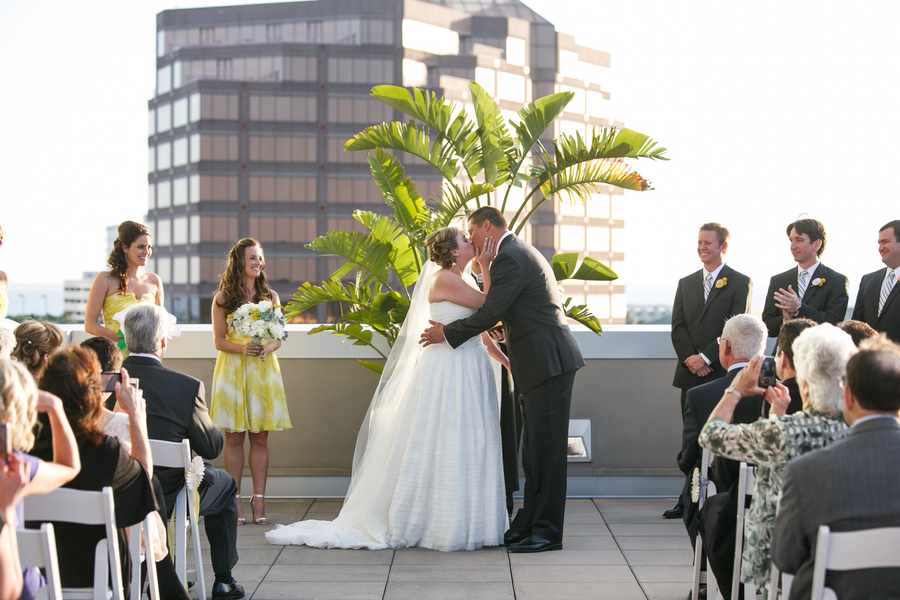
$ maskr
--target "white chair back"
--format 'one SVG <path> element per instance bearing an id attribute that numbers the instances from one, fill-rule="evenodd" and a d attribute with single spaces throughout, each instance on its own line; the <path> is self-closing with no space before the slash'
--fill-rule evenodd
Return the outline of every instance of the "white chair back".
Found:
<path id="1" fill-rule="evenodd" d="M 698 533 L 696 538 L 694 564 L 692 583 L 692 598 L 699 598 L 699 588 L 702 583 L 707 583 L 707 598 L 716 598 L 718 591 L 717 583 L 714 576 L 708 566 L 706 571 L 701 570 L 703 564 L 702 541 L 702 536 Z M 700 470 L 700 485 L 698 507 L 698 511 L 702 508 L 708 496 L 717 494 L 716 485 L 707 478 L 714 455 L 707 449 L 703 449 Z"/>
<path id="2" fill-rule="evenodd" d="M 54 530 L 52 523 L 42 523 L 40 530 L 20 530 L 16 532 L 19 557 L 22 568 L 40 568 L 44 570 L 46 585 L 36 594 L 36 599 L 57 600 L 63 600 L 60 581 Z"/>
<path id="3" fill-rule="evenodd" d="M 812 599 L 836 598 L 835 592 L 825 587 L 825 577 L 828 570 L 843 571 L 878 568 L 900 568 L 900 527 L 891 527 L 832 533 L 826 524 L 819 527 L 812 583 Z"/>
<path id="4" fill-rule="evenodd" d="M 74 523 L 86 525 L 104 525 L 106 530 L 106 539 L 100 541 L 95 548 L 94 575 L 94 587 L 84 589 L 62 588 L 63 598 L 81 599 L 106 600 L 110 592 L 108 581 L 112 581 L 111 595 L 116 600 L 120 600 L 124 597 L 114 504 L 112 488 L 105 487 L 99 492 L 76 490 L 61 488 L 43 495 L 29 496 L 24 499 L 24 516 L 26 521 L 48 522 L 52 521 Z"/>
<path id="5" fill-rule="evenodd" d="M 741 462 L 739 469 L 735 550 L 733 569 L 731 598 L 738 598 L 742 560 L 744 529 L 749 510 L 746 501 L 747 495 L 752 495 L 755 486 L 756 466 L 750 466 L 745 462 Z M 756 594 L 755 586 L 751 584 L 745 584 L 745 598 L 754 598 Z"/>
<path id="6" fill-rule="evenodd" d="M 198 515 L 192 498 L 185 485 L 178 493 L 174 512 L 175 520 L 175 550 L 173 560 L 179 580 L 186 586 L 189 579 L 196 582 L 200 599 L 205 598 L 206 590 L 198 523 Z M 185 439 L 178 443 L 150 439 L 150 445 L 154 466 L 188 469 L 191 463 L 190 441 Z M 191 532 L 191 544 L 195 568 L 190 570 L 186 569 L 187 555 L 187 547 L 186 532 L 189 525 Z"/>
<path id="7" fill-rule="evenodd" d="M 130 598 L 140 600 L 143 594 L 140 569 L 141 561 L 145 560 L 147 575 L 146 584 L 149 600 L 160 600 L 156 565 L 153 555 L 154 542 L 156 535 L 155 525 L 152 518 L 154 513 L 149 513 L 142 522 L 129 527 L 129 548 L 132 570 Z M 145 552 L 142 553 L 142 546 L 141 541 L 143 531 Z"/>

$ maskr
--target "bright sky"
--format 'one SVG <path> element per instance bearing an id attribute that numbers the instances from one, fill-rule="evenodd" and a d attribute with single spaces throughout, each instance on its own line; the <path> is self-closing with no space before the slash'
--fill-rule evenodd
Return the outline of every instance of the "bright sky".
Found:
<path id="1" fill-rule="evenodd" d="M 622 273 L 630 304 L 671 303 L 677 280 L 701 266 L 695 252 L 697 226 L 706 221 L 720 221 L 733 231 L 728 263 L 755 279 L 754 303 L 761 307 L 770 276 L 793 266 L 783 228 L 803 212 L 824 222 L 829 236 L 823 262 L 850 277 L 852 305 L 861 275 L 881 267 L 876 244 L 878 227 L 900 215 L 890 177 L 900 162 L 900 113 L 897 106 L 896 66 L 900 61 L 896 33 L 900 4 L 891 0 L 844 3 L 830 1 L 754 2 L 750 3 L 586 0 L 526 0 L 536 11 L 584 45 L 611 52 L 616 85 L 611 91 L 616 113 L 630 127 L 647 134 L 669 149 L 670 162 L 639 165 L 656 190 L 626 195 L 626 267 Z M 14 283 L 57 283 L 103 266 L 106 226 L 128 219 L 141 220 L 146 213 L 147 103 L 154 89 L 155 13 L 175 6 L 170 1 L 0 1 L 0 79 L 6 83 L 0 110 L 5 119 L 0 155 L 5 174 L 0 180 L 0 222 L 6 234 L 0 264 Z M 180 8 L 214 4 L 194 1 Z"/>

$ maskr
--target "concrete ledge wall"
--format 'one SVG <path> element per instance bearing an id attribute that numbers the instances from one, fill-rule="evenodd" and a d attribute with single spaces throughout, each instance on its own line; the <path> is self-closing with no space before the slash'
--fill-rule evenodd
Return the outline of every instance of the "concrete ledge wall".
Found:
<path id="1" fill-rule="evenodd" d="M 569 464 L 570 495 L 677 495 L 682 479 L 674 461 L 682 440 L 678 390 L 670 386 L 676 362 L 667 326 L 609 326 L 600 338 L 580 326 L 572 329 L 588 364 L 576 376 L 571 418 L 592 420 L 592 462 Z M 277 353 L 284 380 L 293 429 L 270 433 L 270 493 L 274 496 L 340 496 L 346 488 L 358 429 L 378 380 L 378 375 L 357 364 L 356 358 L 372 360 L 374 351 L 342 342 L 341 338 L 327 334 L 306 335 L 312 326 L 289 326 L 290 337 Z M 216 357 L 210 326 L 184 325 L 182 336 L 171 340 L 164 362 L 166 366 L 202 379 L 209 394 Z M 77 343 L 88 337 L 80 327 L 68 327 L 70 340 Z M 222 466 L 221 456 L 214 464 Z"/>

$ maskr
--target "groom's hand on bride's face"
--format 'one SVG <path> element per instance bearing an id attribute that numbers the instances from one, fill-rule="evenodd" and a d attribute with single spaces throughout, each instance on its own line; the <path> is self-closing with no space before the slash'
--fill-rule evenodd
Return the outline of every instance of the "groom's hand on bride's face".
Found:
<path id="1" fill-rule="evenodd" d="M 430 326 L 421 334 L 419 343 L 427 347 L 429 345 L 442 343 L 445 339 L 443 333 L 443 324 L 429 320 Z"/>

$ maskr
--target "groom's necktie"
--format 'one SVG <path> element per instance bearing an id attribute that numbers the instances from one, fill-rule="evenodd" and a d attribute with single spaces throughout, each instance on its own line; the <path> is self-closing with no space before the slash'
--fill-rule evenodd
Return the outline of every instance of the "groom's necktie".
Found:
<path id="1" fill-rule="evenodd" d="M 712 287 L 713 273 L 708 273 L 705 280 L 704 285 L 704 301 L 707 300 Z"/>
<path id="2" fill-rule="evenodd" d="M 896 270 L 893 270 L 883 281 L 882 287 L 879 300 L 878 315 L 880 317 L 885 303 L 894 285 L 896 278 Z"/>
<path id="3" fill-rule="evenodd" d="M 801 302 L 802 303 L 807 287 L 807 279 L 809 275 L 808 270 L 804 270 L 800 272 L 798 280 L 798 297 Z"/>

